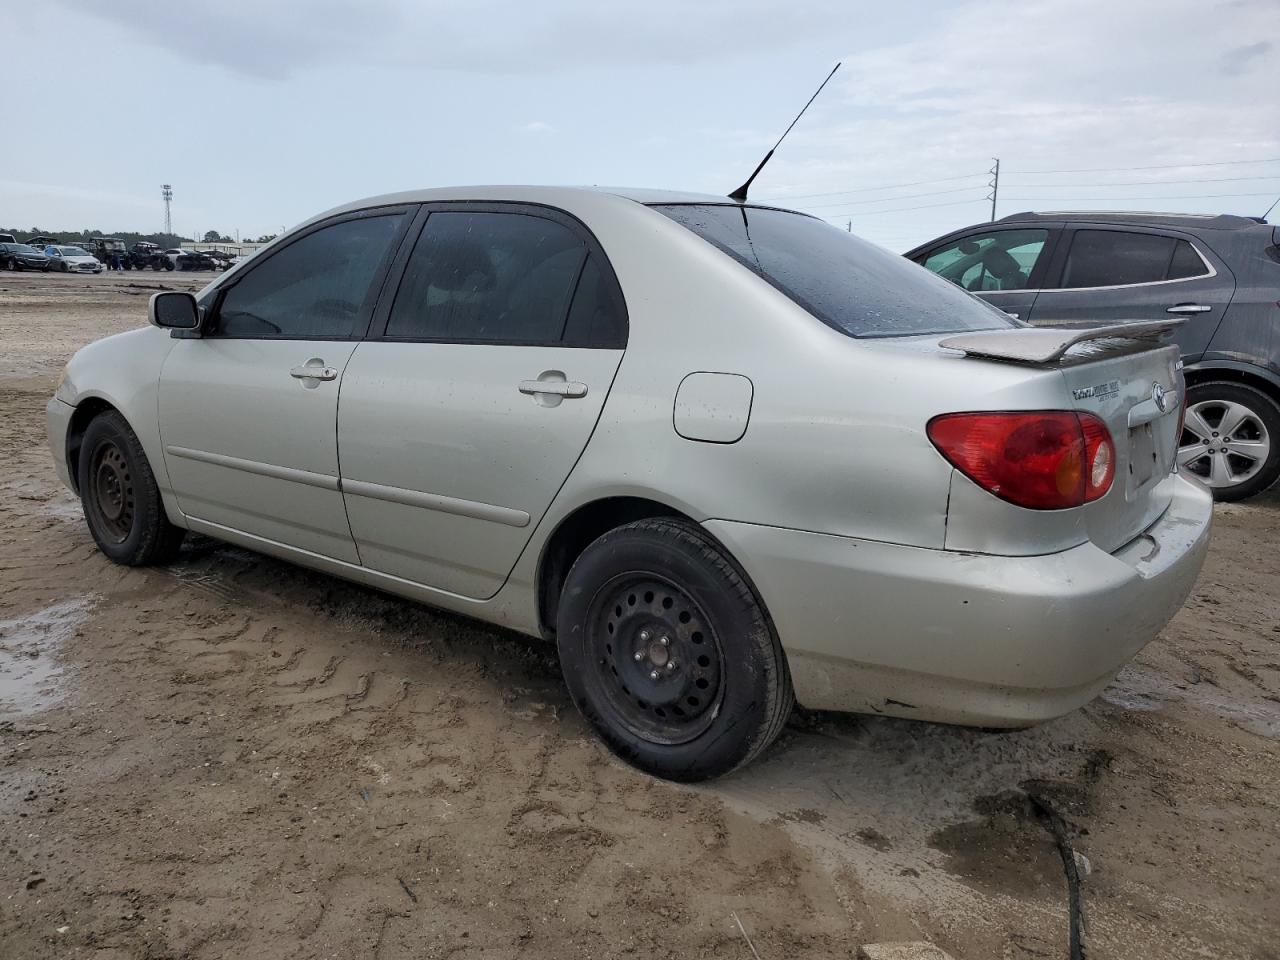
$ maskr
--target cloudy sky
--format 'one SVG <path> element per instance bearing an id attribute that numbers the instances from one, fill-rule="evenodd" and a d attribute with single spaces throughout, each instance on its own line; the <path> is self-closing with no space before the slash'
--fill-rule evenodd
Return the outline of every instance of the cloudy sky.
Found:
<path id="1" fill-rule="evenodd" d="M 1280 193 L 1280 8 L 1279 0 L 975 0 L 867 5 L 840 0 L 650 0 L 640 3 L 405 0 L 206 0 L 44 1 L 8 4 L 3 16 L 7 82 L 0 108 L 5 160 L 0 166 L 0 223 L 57 229 L 154 230 L 162 226 L 161 182 L 173 184 L 175 230 L 260 235 L 356 197 L 415 187 L 475 183 L 628 184 L 726 193 L 742 181 L 836 60 L 845 65 L 757 182 L 752 196 L 805 208 L 897 251 L 990 214 L 986 183 L 993 156 L 1001 159 L 1000 215 L 1026 209 L 1146 209 L 1261 214 Z"/>

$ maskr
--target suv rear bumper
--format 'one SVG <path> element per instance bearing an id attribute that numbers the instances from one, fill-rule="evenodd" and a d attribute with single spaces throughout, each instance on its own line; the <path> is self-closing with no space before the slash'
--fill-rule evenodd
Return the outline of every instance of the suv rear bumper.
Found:
<path id="1" fill-rule="evenodd" d="M 1207 553 L 1213 501 L 1205 487 L 1179 475 L 1167 479 L 1172 499 L 1162 516 L 1130 543 L 1110 554 L 1088 543 L 1058 553 L 1027 557 L 1007 557 L 926 549 L 719 520 L 704 524 L 746 568 L 769 609 L 787 655 L 799 703 L 811 708 L 883 714 L 980 726 L 1025 726 L 1065 714 L 1094 698 L 1123 666 L 1164 627 L 1189 595 Z"/>

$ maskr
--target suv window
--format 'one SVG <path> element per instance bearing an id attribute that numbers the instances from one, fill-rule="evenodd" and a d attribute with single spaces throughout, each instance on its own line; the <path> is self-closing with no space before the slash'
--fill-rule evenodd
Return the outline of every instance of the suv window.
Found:
<path id="1" fill-rule="evenodd" d="M 1206 275 L 1209 271 L 1199 256 L 1187 241 L 1172 237 L 1152 234 L 1102 230 L 1077 230 L 1064 268 L 1061 287 L 1067 289 L 1129 285 Z"/>
<path id="2" fill-rule="evenodd" d="M 808 215 L 775 209 L 727 204 L 677 204 L 652 207 L 721 250 L 827 325 L 853 337 L 902 336 L 1015 327 L 1020 325 L 1001 311 L 930 274 L 908 260 Z"/>
<path id="3" fill-rule="evenodd" d="M 352 219 L 321 228 L 284 247 L 244 275 L 222 296 L 213 336 L 290 339 L 311 338 L 345 339 L 356 335 L 373 279 L 402 223 L 402 213 Z"/>
<path id="4" fill-rule="evenodd" d="M 388 320 L 387 337 L 456 342 L 539 344 L 560 342 L 564 334 L 570 303 L 587 255 L 586 242 L 567 227 L 551 219 L 519 213 L 444 211 L 429 215 L 407 265 Z"/>
<path id="5" fill-rule="evenodd" d="M 926 268 L 970 291 L 977 292 L 1027 289 L 1033 271 L 1043 254 L 1049 231 L 1042 229 L 1021 230 L 1003 230 L 971 235 L 950 242 L 929 253 L 922 263 Z"/>

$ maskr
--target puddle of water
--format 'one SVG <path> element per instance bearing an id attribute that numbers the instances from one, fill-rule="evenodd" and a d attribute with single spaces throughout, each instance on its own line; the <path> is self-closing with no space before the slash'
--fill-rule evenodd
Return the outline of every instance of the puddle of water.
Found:
<path id="1" fill-rule="evenodd" d="M 61 601 L 28 615 L 7 620 L 0 620 L 0 720 L 11 720 L 34 712 L 56 701 L 61 671 L 55 657 L 57 651 L 87 619 L 94 602 L 92 597 L 80 597 Z"/>
<path id="2" fill-rule="evenodd" d="M 1157 675 L 1130 665 L 1123 669 L 1112 684 L 1101 694 L 1101 699 L 1123 709 L 1141 711 L 1159 711 L 1172 703 L 1185 703 L 1236 722 L 1243 728 L 1264 737 L 1280 740 L 1280 705 L 1266 702 L 1252 702 L 1234 697 L 1207 683 L 1189 685 L 1184 689 Z"/>

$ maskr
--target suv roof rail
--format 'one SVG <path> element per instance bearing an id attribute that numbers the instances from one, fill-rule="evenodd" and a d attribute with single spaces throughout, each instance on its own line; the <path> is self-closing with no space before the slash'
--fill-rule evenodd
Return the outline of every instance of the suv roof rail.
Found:
<path id="1" fill-rule="evenodd" d="M 997 222 L 1059 220 L 1112 222 L 1221 229 L 1236 229 L 1255 226 L 1266 221 L 1256 217 L 1225 214 L 1202 214 L 1137 211 L 1096 211 L 1027 211 L 1004 216 Z"/>

